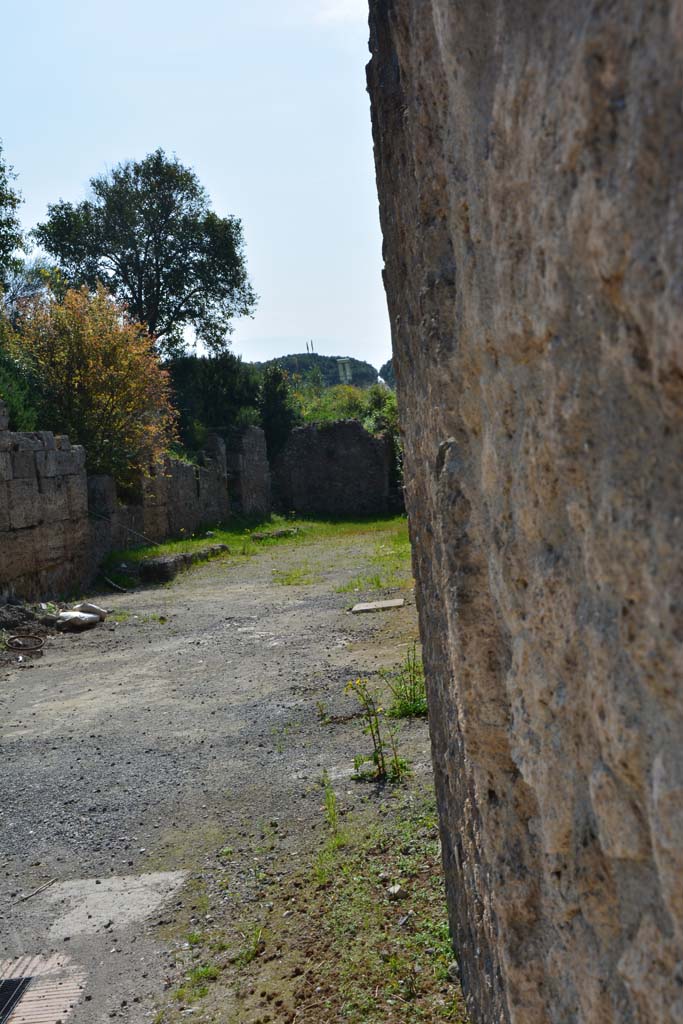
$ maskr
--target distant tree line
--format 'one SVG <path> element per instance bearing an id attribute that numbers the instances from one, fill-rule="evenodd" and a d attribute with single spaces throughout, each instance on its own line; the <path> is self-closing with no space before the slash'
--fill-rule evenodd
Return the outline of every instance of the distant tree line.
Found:
<path id="1" fill-rule="evenodd" d="M 266 362 L 253 364 L 260 370 L 276 363 L 289 374 L 292 379 L 300 378 L 305 379 L 309 378 L 312 372 L 319 372 L 324 386 L 330 387 L 343 383 L 351 383 L 359 387 L 368 387 L 378 382 L 378 371 L 370 363 L 351 357 L 329 356 L 316 353 L 308 353 L 282 356 Z M 340 375 L 340 359 L 347 366 L 350 374 L 350 381 Z"/>

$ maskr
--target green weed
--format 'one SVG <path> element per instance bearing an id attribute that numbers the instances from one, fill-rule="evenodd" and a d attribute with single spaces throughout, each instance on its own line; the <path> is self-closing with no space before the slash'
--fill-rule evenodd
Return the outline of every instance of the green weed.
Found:
<path id="1" fill-rule="evenodd" d="M 359 678 L 348 683 L 346 687 L 346 692 L 353 694 L 359 702 L 364 723 L 363 732 L 371 738 L 373 749 L 371 755 L 357 755 L 354 759 L 354 776 L 357 780 L 370 779 L 380 782 L 386 781 L 399 782 L 409 773 L 409 764 L 398 752 L 396 727 L 386 727 L 382 725 L 383 708 L 380 702 L 380 695 L 370 689 L 368 680 Z M 365 770 L 370 767 L 370 772 Z"/>
<path id="2" fill-rule="evenodd" d="M 352 826 L 347 846 L 342 850 L 321 852 L 314 866 L 314 880 L 322 884 L 319 897 L 325 933 L 321 940 L 327 953 L 316 980 L 323 990 L 336 992 L 337 1017 L 351 1024 L 383 1024 L 391 1019 L 411 1024 L 436 1020 L 468 1024 L 460 991 L 449 982 L 454 957 L 444 905 L 437 822 L 433 796 L 411 794 L 401 797 L 398 808 L 376 827 Z M 398 899 L 389 891 L 398 885 Z"/>
<path id="3" fill-rule="evenodd" d="M 390 690 L 392 697 L 392 702 L 387 711 L 388 716 L 396 718 L 417 717 L 425 717 L 428 711 L 424 672 L 422 661 L 417 651 L 417 646 L 414 641 L 406 655 L 404 660 L 398 668 L 390 671 L 382 670 L 380 674 Z"/>
<path id="4" fill-rule="evenodd" d="M 240 966 L 244 966 L 250 963 L 263 953 L 266 946 L 263 928 L 256 925 L 248 936 L 243 933 L 244 945 L 236 957 L 236 961 Z"/>
<path id="5" fill-rule="evenodd" d="M 273 574 L 274 582 L 286 586 L 303 586 L 310 585 L 316 582 L 318 578 L 308 565 L 303 565 L 290 569 L 286 570 L 274 569 Z"/>

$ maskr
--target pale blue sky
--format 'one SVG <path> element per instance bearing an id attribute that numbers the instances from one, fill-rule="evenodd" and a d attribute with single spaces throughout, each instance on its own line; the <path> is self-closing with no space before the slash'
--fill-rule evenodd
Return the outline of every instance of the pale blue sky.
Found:
<path id="1" fill-rule="evenodd" d="M 390 356 L 389 328 L 381 279 L 381 249 L 364 69 L 367 58 L 367 0 L 80 0 L 8 0 L 3 11 L 3 57 L 0 67 L 3 103 L 0 131 L 6 159 L 14 166 L 26 202 L 21 215 L 28 228 L 41 219 L 50 200 L 83 198 L 89 178 L 125 159 L 138 158 L 161 146 L 195 168 L 219 212 L 239 215 L 244 222 L 249 269 L 261 301 L 254 320 L 237 321 L 233 348 L 249 360 L 303 350 L 311 337 L 320 353 L 354 355 L 379 365 Z"/>

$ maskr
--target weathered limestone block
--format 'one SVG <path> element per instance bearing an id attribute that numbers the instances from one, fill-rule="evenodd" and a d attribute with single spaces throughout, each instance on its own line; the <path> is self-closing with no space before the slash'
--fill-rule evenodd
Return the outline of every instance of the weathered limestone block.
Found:
<path id="1" fill-rule="evenodd" d="M 83 472 L 85 468 L 86 453 L 84 447 L 76 444 L 66 449 L 63 447 L 55 452 L 56 458 L 56 466 L 57 472 L 61 475 L 75 475 Z"/>
<path id="2" fill-rule="evenodd" d="M 0 533 L 9 530 L 10 526 L 9 517 L 9 507 L 8 484 L 0 478 Z M 2 544 L 2 538 L 0 538 L 0 544 Z"/>
<path id="3" fill-rule="evenodd" d="M 88 513 L 88 484 L 85 474 L 65 476 L 69 518 L 73 520 L 87 519 Z"/>
<path id="4" fill-rule="evenodd" d="M 683 1021 L 683 535 L 683 189 L 683 6 L 671 0 L 655 4 L 504 0 L 458 3 L 453 0 L 371 0 L 370 91 L 397 384 L 406 442 L 406 499 L 410 513 L 450 914 L 468 1005 L 480 1024 L 666 1024 Z"/>
<path id="5" fill-rule="evenodd" d="M 69 497 L 67 482 L 69 478 L 62 476 L 47 478 L 39 478 L 38 482 L 40 509 L 40 522 L 49 523 L 56 523 L 70 518 Z"/>
<path id="6" fill-rule="evenodd" d="M 34 478 L 36 475 L 36 457 L 37 453 L 32 450 L 20 450 L 11 452 L 11 467 L 12 477 L 16 479 L 23 478 Z"/>
<path id="7" fill-rule="evenodd" d="M 28 477 L 13 479 L 8 485 L 8 505 L 10 525 L 13 530 L 20 530 L 37 524 L 41 521 L 43 512 L 39 498 L 39 493 L 37 479 Z"/>

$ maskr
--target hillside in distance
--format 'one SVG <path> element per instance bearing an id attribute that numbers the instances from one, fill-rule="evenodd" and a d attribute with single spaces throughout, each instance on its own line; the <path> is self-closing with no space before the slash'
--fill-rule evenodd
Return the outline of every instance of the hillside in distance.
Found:
<path id="1" fill-rule="evenodd" d="M 263 362 L 252 363 L 259 371 L 277 363 L 293 377 L 298 376 L 304 381 L 316 367 L 320 372 L 325 386 L 329 387 L 343 383 L 349 383 L 361 387 L 367 387 L 378 382 L 378 370 L 370 364 L 352 357 L 328 356 L 315 353 L 302 353 L 282 356 Z M 342 376 L 340 360 L 344 361 L 346 372 L 351 375 Z"/>

